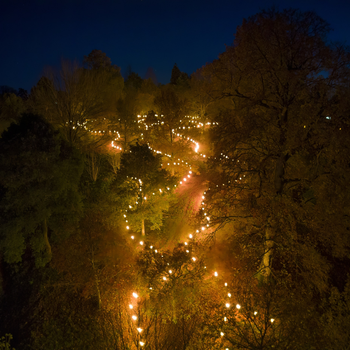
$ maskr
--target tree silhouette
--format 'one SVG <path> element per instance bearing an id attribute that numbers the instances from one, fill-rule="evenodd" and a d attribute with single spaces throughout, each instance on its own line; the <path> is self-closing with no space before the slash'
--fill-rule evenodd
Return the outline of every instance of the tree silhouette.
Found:
<path id="1" fill-rule="evenodd" d="M 77 151 L 67 144 L 53 127 L 40 117 L 32 114 L 25 114 L 20 120 L 18 125 L 12 124 L 2 135 L 0 142 L 1 146 L 0 161 L 1 166 L 0 183 L 2 194 L 0 204 L 1 215 L 0 224 L 1 229 L 0 244 L 5 260 L 9 263 L 20 262 L 26 246 L 30 246 L 38 266 L 44 266 L 51 258 L 51 246 L 49 238 L 56 240 L 69 234 L 69 224 L 76 224 L 76 218 L 80 210 L 80 196 L 78 192 L 78 185 L 82 169 L 82 158 Z"/>

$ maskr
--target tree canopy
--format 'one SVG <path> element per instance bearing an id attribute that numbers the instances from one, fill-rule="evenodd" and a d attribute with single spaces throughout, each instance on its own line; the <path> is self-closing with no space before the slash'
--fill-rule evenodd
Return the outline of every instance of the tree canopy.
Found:
<path id="1" fill-rule="evenodd" d="M 124 84 L 120 71 L 102 51 L 94 50 L 85 57 L 82 65 L 64 64 L 60 72 L 42 77 L 28 99 L 11 90 L 0 97 L 0 116 L 5 130 L 0 139 L 0 314 L 5 334 L 12 333 L 15 347 L 19 349 L 102 349 L 263 350 L 346 349 L 350 341 L 350 282 L 349 195 L 350 169 L 349 125 L 350 99 L 350 53 L 348 48 L 328 41 L 329 25 L 314 12 L 289 9 L 281 11 L 271 7 L 245 19 L 237 29 L 234 42 L 212 62 L 199 69 L 189 77 L 174 65 L 169 84 L 162 86 L 149 79 L 143 79 L 130 69 Z M 0 345 L 8 346 L 9 336 L 0 334 Z"/>
<path id="2" fill-rule="evenodd" d="M 73 224 L 81 209 L 80 198 L 78 191 L 79 180 L 82 172 L 82 158 L 79 153 L 63 140 L 59 133 L 41 117 L 31 114 L 24 114 L 18 124 L 13 124 L 2 134 L 0 152 L 1 169 L 0 174 L 0 183 L 2 195 L 0 203 L 1 213 L 1 248 L 6 262 L 12 263 L 21 261 L 26 245 L 30 246 L 36 262 L 39 266 L 44 264 L 51 259 L 51 247 L 49 239 L 58 240 L 60 236 L 66 236 L 69 231 L 69 223 Z"/>

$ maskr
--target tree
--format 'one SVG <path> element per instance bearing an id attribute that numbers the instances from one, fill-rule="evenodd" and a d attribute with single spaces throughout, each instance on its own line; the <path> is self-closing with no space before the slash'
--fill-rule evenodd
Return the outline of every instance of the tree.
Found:
<path id="1" fill-rule="evenodd" d="M 188 101 L 185 99 L 180 99 L 174 90 L 171 86 L 165 86 L 159 93 L 154 100 L 154 103 L 157 109 L 158 114 L 162 115 L 161 121 L 162 129 L 165 131 L 163 136 L 172 146 L 174 136 L 172 131 L 180 125 L 180 121 L 186 114 Z"/>
<path id="2" fill-rule="evenodd" d="M 117 71 L 120 72 L 120 68 L 112 65 L 111 60 L 106 54 L 100 50 L 94 49 L 88 56 L 84 56 L 84 63 L 86 66 L 88 70 L 112 70 L 112 69 Z"/>
<path id="3" fill-rule="evenodd" d="M 116 103 L 123 87 L 123 79 L 120 74 L 119 68 L 111 65 L 105 55 L 98 52 L 93 52 L 93 55 L 85 58 L 86 63 L 89 69 L 81 68 L 77 63 L 63 62 L 60 72 L 56 72 L 52 70 L 48 72 L 46 77 L 42 78 L 36 87 L 32 89 L 30 103 L 32 110 L 42 114 L 51 122 L 60 128 L 68 141 L 75 144 L 86 145 L 91 145 L 95 143 L 103 143 L 107 139 L 100 137 L 107 134 L 108 119 L 115 113 Z M 98 138 L 92 138 L 91 132 L 97 133 Z"/>
<path id="4" fill-rule="evenodd" d="M 137 90 L 141 89 L 142 83 L 143 85 L 143 80 L 138 74 L 134 72 L 130 72 L 130 74 L 128 75 L 124 85 L 126 89 L 132 89 Z"/>
<path id="5" fill-rule="evenodd" d="M 323 40 L 328 28 L 327 24 L 313 13 L 290 10 L 280 13 L 272 10 L 267 12 L 262 12 L 246 21 L 238 30 L 234 47 L 230 47 L 212 67 L 215 72 L 221 67 L 223 73 L 220 77 L 221 94 L 230 98 L 235 105 L 234 111 L 226 111 L 226 116 L 222 113 L 216 133 L 221 136 L 214 139 L 217 155 L 223 162 L 222 168 L 227 175 L 233 187 L 236 179 L 240 189 L 244 189 L 243 196 L 248 197 L 248 193 L 253 196 L 255 203 L 263 200 L 271 203 L 264 209 L 265 221 L 266 235 L 275 235 L 279 230 L 275 215 L 280 215 L 276 205 L 281 209 L 283 201 L 293 211 L 299 205 L 305 210 L 310 203 L 311 187 L 314 195 L 323 196 L 315 193 L 317 181 L 328 181 L 332 176 L 323 168 L 317 167 L 317 161 L 324 157 L 325 164 L 335 160 L 331 145 L 325 138 L 326 134 L 340 138 L 341 116 L 333 115 L 337 104 L 333 90 L 334 83 L 341 89 L 342 74 L 348 74 L 347 68 L 343 68 L 347 58 L 342 49 L 332 49 L 325 44 Z M 264 264 L 263 268 L 269 276 L 270 265 Z M 348 150 L 343 148 L 343 157 L 348 157 Z M 302 212 L 297 212 L 296 217 L 301 219 Z M 325 71 L 329 72 L 327 77 L 320 75 Z M 256 78 L 257 71 L 260 77 L 253 80 L 253 73 Z M 330 114 L 335 122 L 329 122 Z M 228 83 L 228 74 L 233 80 Z M 222 152 L 226 157 L 220 156 Z M 302 192 L 295 193 L 297 189 Z"/>
<path id="6" fill-rule="evenodd" d="M 205 75 L 202 68 L 192 74 L 190 81 L 191 109 L 194 114 L 199 116 L 204 128 L 205 124 L 206 124 L 209 112 L 209 106 L 215 102 L 215 95 L 214 90 L 213 92 L 214 87 L 209 76 Z"/>
<path id="7" fill-rule="evenodd" d="M 0 133 L 4 130 L 9 126 L 11 122 L 17 121 L 21 115 L 26 111 L 26 107 L 23 101 L 23 99 L 17 96 L 13 93 L 4 93 L 0 98 Z"/>
<path id="8" fill-rule="evenodd" d="M 138 136 L 140 132 L 140 125 L 137 116 L 141 114 L 145 114 L 153 108 L 153 101 L 155 96 L 155 92 L 157 89 L 151 79 L 143 80 L 135 73 L 131 72 L 126 80 L 122 96 L 119 99 L 117 103 L 117 120 L 113 120 L 118 127 L 123 139 L 117 140 L 123 144 L 123 149 L 126 150 L 131 143 L 134 142 L 135 136 Z"/>
<path id="9" fill-rule="evenodd" d="M 167 210 L 169 206 L 169 196 L 175 183 L 175 178 L 171 176 L 167 171 L 161 168 L 161 155 L 154 155 L 147 145 L 140 145 L 138 144 L 130 146 L 130 151 L 122 154 L 120 169 L 118 174 L 120 181 L 120 187 L 125 194 L 126 187 L 130 194 L 129 200 L 127 204 L 129 208 L 127 217 L 131 224 L 136 230 L 141 229 L 142 235 L 145 235 L 145 219 L 150 224 L 151 229 L 159 229 L 162 223 L 163 212 Z"/>
<path id="10" fill-rule="evenodd" d="M 0 339 L 0 349 L 9 350 L 11 350 L 11 346 L 10 343 L 13 338 L 11 334 L 5 334 L 5 336 L 2 336 Z M 14 348 L 13 350 L 15 350 Z"/>
<path id="11" fill-rule="evenodd" d="M 158 92 L 158 87 L 153 83 L 152 79 L 146 79 L 148 80 L 143 80 L 141 87 L 138 93 L 137 99 L 139 107 L 139 114 L 144 115 L 149 113 L 147 112 L 154 110 L 154 99 Z"/>
<path id="12" fill-rule="evenodd" d="M 198 247 L 189 242 L 188 246 L 179 243 L 173 250 L 159 252 L 153 247 L 147 246 L 139 255 L 137 263 L 139 275 L 138 297 L 132 311 L 138 316 L 135 326 L 142 330 L 140 336 L 143 342 L 152 348 L 181 349 L 187 349 L 192 341 L 197 337 L 204 323 L 203 310 L 205 310 L 209 299 L 211 284 L 208 280 L 204 263 L 200 256 L 196 255 Z"/>
<path id="13" fill-rule="evenodd" d="M 119 127 L 120 133 L 122 137 L 121 141 L 123 146 L 123 150 L 127 150 L 128 146 L 134 141 L 134 137 L 138 134 L 137 114 L 138 110 L 137 111 L 136 96 L 136 91 L 125 91 L 122 97 L 118 99 L 117 104 L 117 115 L 118 119 L 117 124 Z"/>
<path id="14" fill-rule="evenodd" d="M 182 90 L 186 90 L 190 87 L 189 84 L 190 79 L 189 78 L 188 74 L 184 72 L 181 72 L 175 62 L 172 72 L 170 82 L 170 84 L 176 86 L 180 89 Z"/>
<path id="15" fill-rule="evenodd" d="M 230 47 L 212 64 L 205 68 L 212 78 L 217 99 L 227 100 L 231 105 L 217 115 L 218 126 L 213 129 L 212 136 L 214 155 L 211 160 L 211 183 L 206 198 L 212 224 L 231 223 L 234 241 L 243 241 L 245 249 L 242 254 L 249 254 L 256 262 L 254 276 L 263 284 L 288 281 L 290 293 L 303 289 L 314 310 L 332 284 L 339 266 L 349 263 L 346 257 L 350 246 L 347 232 L 350 222 L 346 213 L 349 199 L 341 190 L 349 180 L 348 166 L 344 164 L 350 159 L 350 150 L 345 140 L 348 136 L 345 107 L 338 97 L 350 93 L 346 81 L 349 76 L 349 53 L 342 47 L 328 45 L 326 41 L 329 26 L 314 13 L 291 10 L 280 12 L 273 9 L 259 13 L 245 21 L 237 30 L 234 45 Z M 253 253 L 248 250 L 253 245 L 257 248 Z M 303 308 L 297 308 L 300 312 L 299 316 L 302 320 Z M 287 295 L 275 297 L 283 299 Z"/>
<path id="16" fill-rule="evenodd" d="M 94 181 L 86 169 L 83 173 L 80 184 L 83 200 L 83 212 L 79 219 L 79 225 L 73 234 L 53 246 L 53 259 L 45 269 L 43 278 L 38 281 L 34 279 L 35 283 L 40 285 L 35 288 L 29 306 L 30 321 L 31 346 L 38 349 L 54 349 L 58 344 L 67 348 L 75 347 L 79 349 L 99 349 L 112 348 L 127 349 L 128 335 L 126 314 L 128 306 L 125 296 L 133 284 L 133 276 L 134 272 L 130 267 L 135 263 L 133 249 L 123 235 L 118 218 L 119 210 L 119 199 L 114 190 L 115 174 L 111 171 L 105 156 L 101 155 L 100 169 L 98 178 Z"/>
<path id="17" fill-rule="evenodd" d="M 13 124 L 2 134 L 0 152 L 0 186 L 2 194 L 0 204 L 1 215 L 0 224 L 1 229 L 0 244 L 5 261 L 9 263 L 15 263 L 20 262 L 26 246 L 30 246 L 33 255 L 38 266 L 43 266 L 50 260 L 52 255 L 50 240 L 56 241 L 70 233 L 70 228 L 76 221 L 76 217 L 80 211 L 80 196 L 78 192 L 78 186 L 83 166 L 81 155 L 65 141 L 61 137 L 50 124 L 37 115 L 25 114 L 19 121 L 18 125 Z"/>
<path id="18" fill-rule="evenodd" d="M 176 63 L 175 63 L 172 69 L 171 77 L 170 82 L 170 84 L 176 85 L 179 78 L 180 78 L 181 74 L 181 72 Z"/>
<path id="19" fill-rule="evenodd" d="M 323 340 L 324 340 L 328 349 L 336 350 L 337 349 L 346 349 L 348 343 L 350 338 L 349 329 L 349 325 L 350 319 L 349 315 L 350 307 L 350 288 L 349 277 L 346 282 L 345 287 L 342 292 L 333 287 L 329 294 L 329 299 L 324 304 L 325 311 L 322 317 Z"/>
<path id="20" fill-rule="evenodd" d="M 149 67 L 146 72 L 144 80 L 150 80 L 154 83 L 153 84 L 157 86 L 158 85 L 158 81 L 155 73 L 153 68 L 151 67 Z"/>

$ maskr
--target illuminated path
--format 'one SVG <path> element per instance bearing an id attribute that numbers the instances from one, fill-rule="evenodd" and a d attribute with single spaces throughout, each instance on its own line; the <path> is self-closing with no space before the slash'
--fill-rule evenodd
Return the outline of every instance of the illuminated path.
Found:
<path id="1" fill-rule="evenodd" d="M 177 242 L 182 242 L 188 239 L 189 233 L 194 233 L 193 224 L 193 217 L 201 209 L 202 195 L 206 188 L 205 179 L 202 175 L 197 176 L 193 176 L 177 188 L 175 192 L 177 196 L 178 200 L 176 207 L 172 209 L 177 211 L 177 215 L 172 217 L 169 223 L 167 232 L 168 236 L 168 241 L 163 248 L 166 249 L 170 249 L 175 246 Z"/>
<path id="2" fill-rule="evenodd" d="M 159 150 L 152 149 L 150 144 L 152 151 L 169 158 L 169 164 L 176 165 L 186 168 L 187 172 L 181 181 L 175 192 L 178 198 L 178 208 L 181 215 L 175 216 L 168 226 L 168 242 L 161 248 L 149 245 L 147 241 L 140 241 L 131 236 L 135 249 L 144 249 L 146 246 L 157 254 L 162 254 L 162 249 L 171 249 L 178 241 L 187 245 L 193 240 L 200 240 L 206 236 L 206 232 L 210 229 L 210 213 L 207 212 L 205 199 L 206 193 L 211 190 L 206 185 L 205 176 L 192 176 L 191 165 L 179 159 L 173 159 L 172 155 L 164 154 Z M 245 305 L 233 301 L 234 297 L 230 292 L 228 284 L 222 278 L 224 272 L 208 265 L 206 278 L 218 278 L 218 284 L 222 290 L 222 301 L 227 311 L 227 318 L 225 315 L 222 321 L 227 322 L 229 317 L 235 317 Z M 139 296 L 136 290 L 130 296 L 129 312 L 136 331 L 139 335 L 137 344 L 137 348 L 145 346 L 146 344 L 143 334 L 142 322 L 139 322 L 137 315 Z M 192 127 L 180 127 L 173 131 L 174 136 L 186 139 L 191 142 L 200 159 L 205 161 L 208 157 L 200 152 L 200 146 L 198 142 L 190 137 L 183 134 L 183 132 Z M 203 211 L 204 216 L 201 225 L 195 230 L 191 224 L 193 220 L 193 215 L 199 211 Z M 227 155 L 221 153 L 217 160 L 222 161 L 239 162 L 239 160 L 232 159 Z M 115 142 L 112 142 L 111 146 L 121 152 L 121 147 Z M 185 251 L 191 255 L 193 262 L 197 262 L 197 257 L 188 250 Z M 225 339 L 225 334 L 221 330 L 217 336 L 223 340 Z M 245 174 L 233 181 L 244 182 Z M 126 228 L 129 230 L 126 211 L 124 215 Z M 229 186 L 229 182 L 225 184 L 217 184 L 216 187 Z M 167 277 L 163 276 L 162 283 L 168 283 Z M 116 135 L 115 141 L 120 137 L 118 132 L 114 131 Z M 231 350 L 222 343 L 222 349 Z M 257 316 L 257 311 L 254 311 L 253 317 Z M 269 322 L 273 323 L 275 319 L 271 318 Z M 159 189 L 160 193 L 167 189 Z M 169 266 L 169 273 L 171 274 L 171 266 Z M 145 125 L 147 131 L 150 126 Z M 141 185 L 140 179 L 137 179 Z"/>

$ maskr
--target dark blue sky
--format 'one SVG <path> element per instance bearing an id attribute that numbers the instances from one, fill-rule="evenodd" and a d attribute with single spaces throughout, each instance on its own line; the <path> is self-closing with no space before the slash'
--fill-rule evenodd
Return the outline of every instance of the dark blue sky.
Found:
<path id="1" fill-rule="evenodd" d="M 290 7 L 316 11 L 324 19 L 329 22 L 334 30 L 329 38 L 350 44 L 350 0 L 305 0 L 301 1 L 243 0 L 116 0 L 112 1 L 66 0 L 53 1 L 49 0 L 0 0 L 0 22 L 1 44 L 0 85 L 6 85 L 16 88 L 22 87 L 29 90 L 39 79 L 45 66 L 59 66 L 61 58 L 82 60 L 84 55 L 88 55 L 94 49 L 102 50 L 111 58 L 112 62 L 122 68 L 123 73 L 129 64 L 143 79 L 148 67 L 153 68 L 160 83 L 169 83 L 172 68 L 175 62 L 181 70 L 189 74 L 214 59 L 225 50 L 225 44 L 232 44 L 236 27 L 241 24 L 243 19 L 255 14 L 260 10 L 275 5 L 281 10 Z"/>

